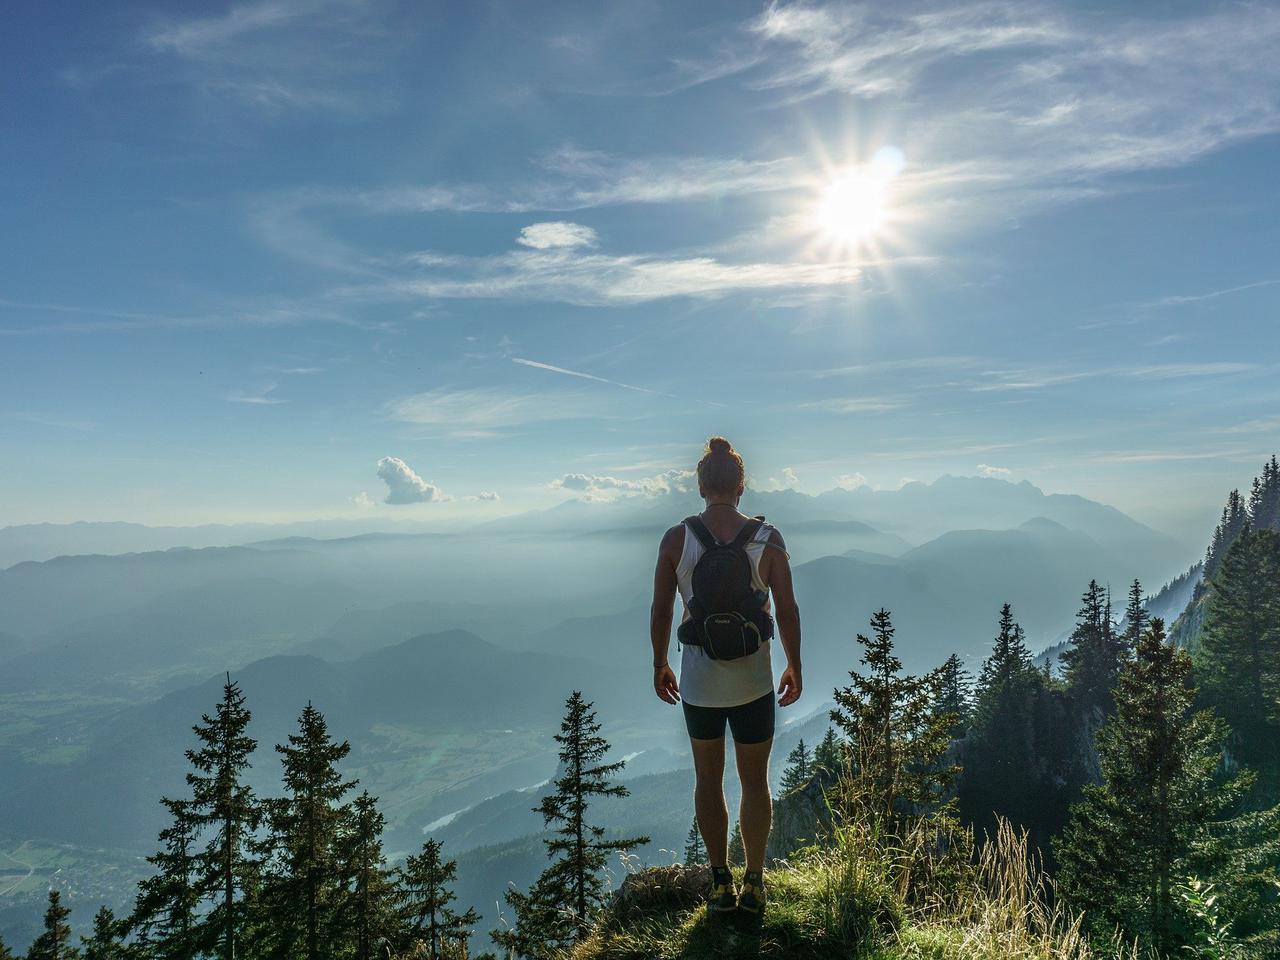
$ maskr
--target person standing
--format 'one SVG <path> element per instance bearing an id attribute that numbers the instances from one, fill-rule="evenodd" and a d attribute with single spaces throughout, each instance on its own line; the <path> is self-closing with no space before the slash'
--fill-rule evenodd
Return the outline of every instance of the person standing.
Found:
<path id="1" fill-rule="evenodd" d="M 794 595 L 789 559 L 781 533 L 761 517 L 748 517 L 738 509 L 746 487 L 743 459 L 724 437 L 710 438 L 697 468 L 699 491 L 705 502 L 704 511 L 669 529 L 660 541 L 650 620 L 655 692 L 665 703 L 682 704 L 695 769 L 695 812 L 713 874 L 710 909 L 720 912 L 763 910 L 766 896 L 762 870 L 772 814 L 768 774 L 775 719 L 775 700 L 770 648 L 775 626 L 787 661 L 777 688 L 777 707 L 794 704 L 803 693 L 799 610 Z M 726 724 L 733 737 L 736 765 L 741 787 L 739 819 L 746 864 L 741 887 L 736 889 L 728 862 L 728 812 L 723 787 Z M 678 636 L 682 650 L 679 681 L 667 659 L 677 591 L 684 605 Z"/>

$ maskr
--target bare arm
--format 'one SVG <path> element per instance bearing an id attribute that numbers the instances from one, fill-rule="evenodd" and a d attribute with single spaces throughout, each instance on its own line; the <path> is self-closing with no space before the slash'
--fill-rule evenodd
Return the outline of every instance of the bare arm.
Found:
<path id="1" fill-rule="evenodd" d="M 683 528 L 678 526 L 668 530 L 660 545 L 655 572 L 653 595 L 650 618 L 650 628 L 653 658 L 655 692 L 662 700 L 673 704 L 678 702 L 679 688 L 673 671 L 668 662 L 668 651 L 673 620 L 674 602 L 677 589 L 676 568 L 680 551 L 683 545 Z"/>
<path id="2" fill-rule="evenodd" d="M 787 662 L 779 687 L 779 705 L 786 706 L 798 700 L 803 689 L 801 655 L 801 630 L 799 610 L 794 594 L 791 568 L 782 535 L 775 529 L 770 535 L 769 545 L 777 550 L 765 550 L 768 556 L 766 582 L 773 596 L 775 620 Z"/>

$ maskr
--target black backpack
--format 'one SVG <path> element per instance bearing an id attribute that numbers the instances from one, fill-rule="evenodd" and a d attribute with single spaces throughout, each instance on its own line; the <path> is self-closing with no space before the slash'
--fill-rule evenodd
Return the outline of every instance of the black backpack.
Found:
<path id="1" fill-rule="evenodd" d="M 704 551 L 694 567 L 691 580 L 693 595 L 688 602 L 689 618 L 678 627 L 677 636 L 680 644 L 703 647 L 708 657 L 719 660 L 733 660 L 750 655 L 773 636 L 773 620 L 766 611 L 767 592 L 754 589 L 751 561 L 745 550 L 764 522 L 764 516 L 749 519 L 731 542 L 722 544 L 714 538 L 700 517 L 692 516 L 683 521 L 703 545 Z"/>

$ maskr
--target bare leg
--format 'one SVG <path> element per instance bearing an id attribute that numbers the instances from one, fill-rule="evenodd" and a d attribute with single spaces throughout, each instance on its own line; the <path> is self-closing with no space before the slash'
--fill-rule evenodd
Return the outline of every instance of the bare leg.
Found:
<path id="1" fill-rule="evenodd" d="M 710 865 L 723 867 L 727 865 L 728 823 L 728 811 L 723 789 L 723 779 L 725 756 L 725 739 L 721 738 L 712 740 L 691 738 L 695 775 L 695 811 L 699 829 L 706 849 Z"/>
<path id="2" fill-rule="evenodd" d="M 767 842 L 771 824 L 771 798 L 768 777 L 769 761 L 772 739 L 756 744 L 735 744 L 735 757 L 741 788 L 740 823 L 747 871 L 763 871 Z"/>

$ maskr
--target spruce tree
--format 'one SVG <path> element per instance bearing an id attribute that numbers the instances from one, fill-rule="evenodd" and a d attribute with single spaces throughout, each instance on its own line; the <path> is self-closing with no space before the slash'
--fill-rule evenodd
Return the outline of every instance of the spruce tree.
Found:
<path id="1" fill-rule="evenodd" d="M 123 939 L 122 927 L 110 908 L 102 906 L 95 916 L 91 936 L 82 937 L 82 952 L 83 960 L 125 960 L 127 952 Z"/>
<path id="2" fill-rule="evenodd" d="M 939 691 L 932 708 L 936 715 L 951 715 L 954 719 L 948 735 L 953 739 L 963 737 L 970 724 L 972 712 L 972 677 L 957 654 L 952 653 L 938 669 Z"/>
<path id="3" fill-rule="evenodd" d="M 185 777 L 193 795 L 188 808 L 196 824 L 210 838 L 198 859 L 197 887 L 213 901 L 213 907 L 201 921 L 203 948 L 218 953 L 223 960 L 236 960 L 245 925 L 243 896 L 256 880 L 258 865 L 254 849 L 254 834 L 261 822 L 261 808 L 244 778 L 257 742 L 245 733 L 251 718 L 241 689 L 227 675 L 222 698 L 212 717 L 206 713 L 193 729 L 200 746 L 185 753 L 193 768 Z"/>
<path id="4" fill-rule="evenodd" d="M 1035 667 L 1026 647 L 1022 628 L 1014 619 L 1011 604 L 1005 603 L 1000 610 L 998 630 L 991 653 L 982 665 L 977 686 L 974 719 L 966 745 L 963 770 L 958 789 L 961 811 L 967 819 L 992 832 L 999 816 L 1019 826 L 1031 827 L 1046 798 L 1043 758 L 1037 755 L 1038 729 L 1045 706 L 1040 701 L 1049 683 Z"/>
<path id="5" fill-rule="evenodd" d="M 1129 588 L 1128 603 L 1125 615 L 1125 628 L 1123 636 L 1126 657 L 1133 656 L 1150 619 L 1144 600 L 1142 587 L 1140 581 L 1136 577 Z"/>
<path id="6" fill-rule="evenodd" d="M 139 883 L 135 906 L 125 924 L 140 952 L 150 960 L 189 960 L 199 953 L 197 911 L 201 893 L 196 881 L 200 873 L 196 849 L 198 826 L 189 801 L 162 798 L 161 802 L 170 813 L 170 824 L 159 833 L 161 849 L 146 859 L 157 871 Z"/>
<path id="7" fill-rule="evenodd" d="M 823 772 L 832 777 L 839 775 L 843 768 L 843 761 L 841 745 L 833 727 L 829 726 L 824 734 L 823 738 L 814 752 L 814 764 L 815 770 Z"/>
<path id="8" fill-rule="evenodd" d="M 409 856 L 398 872 L 401 901 L 401 921 L 410 942 L 419 941 L 425 944 L 429 960 L 440 960 L 444 944 L 453 939 L 465 939 L 481 918 L 473 908 L 459 914 L 452 906 L 456 898 L 453 888 L 457 870 L 456 860 L 444 860 L 441 854 L 441 843 L 429 837 L 419 854 Z"/>
<path id="9" fill-rule="evenodd" d="M 1166 643 L 1163 621 L 1154 617 L 1139 643 L 1134 661 L 1123 668 L 1116 691 L 1116 713 L 1097 735 L 1103 783 L 1085 786 L 1083 800 L 1073 808 L 1069 825 L 1056 845 L 1060 889 L 1075 908 L 1083 910 L 1089 923 L 1104 937 L 1118 926 L 1130 938 L 1136 936 L 1163 956 L 1185 947 L 1186 905 L 1177 895 L 1176 884 L 1189 874 L 1209 881 L 1204 855 L 1213 825 L 1237 798 L 1248 778 L 1216 779 L 1227 727 L 1208 710 L 1194 711 L 1190 657 Z"/>
<path id="10" fill-rule="evenodd" d="M 351 805 L 349 821 L 344 825 L 340 847 L 344 865 L 346 893 L 339 926 L 347 935 L 352 956 L 357 960 L 371 960 L 377 953 L 381 942 L 393 942 L 398 894 L 386 865 L 382 844 L 385 819 L 378 809 L 376 799 L 365 789 Z"/>
<path id="11" fill-rule="evenodd" d="M 282 759 L 285 796 L 272 801 L 268 808 L 272 862 L 264 893 L 271 922 L 268 954 L 271 958 L 313 960 L 330 957 L 332 944 L 344 939 L 339 913 L 343 897 L 342 832 L 351 815 L 344 798 L 357 782 L 344 780 L 336 765 L 351 752 L 348 741 L 336 742 L 330 737 L 323 714 L 309 702 L 300 716 L 298 732 L 289 735 L 287 744 L 275 746 Z"/>
<path id="12" fill-rule="evenodd" d="M 1112 690 L 1124 658 L 1123 638 L 1116 634 L 1111 619 L 1109 593 L 1095 581 L 1091 581 L 1083 597 L 1076 627 L 1071 634 L 1069 648 L 1060 656 L 1065 668 L 1068 692 L 1076 706 L 1084 727 L 1090 734 L 1111 712 L 1113 707 Z"/>
<path id="13" fill-rule="evenodd" d="M 551 863 L 527 895 L 510 890 L 505 898 L 516 913 L 515 928 L 494 933 L 495 942 L 525 955 L 543 956 L 583 940 L 597 911 L 603 905 L 607 891 L 602 874 L 610 853 L 625 851 L 648 842 L 647 836 L 606 840 L 604 828 L 589 824 L 587 814 L 593 797 L 627 797 L 627 788 L 610 782 L 610 777 L 623 769 L 625 762 L 604 762 L 610 744 L 601 735 L 592 704 L 575 690 L 566 702 L 565 715 L 555 739 L 560 746 L 561 773 L 553 782 L 555 789 L 535 809 L 552 829 L 552 836 L 544 840 Z"/>
<path id="14" fill-rule="evenodd" d="M 808 783 L 813 774 L 813 763 L 812 756 L 802 738 L 796 747 L 789 753 L 780 786 L 780 792 L 785 794 Z"/>
<path id="15" fill-rule="evenodd" d="M 705 847 L 702 840 L 697 821 L 695 816 L 688 833 L 684 850 L 684 865 L 689 866 L 702 865 L 707 863 L 707 856 Z"/>
<path id="16" fill-rule="evenodd" d="M 48 894 L 48 902 L 43 921 L 43 932 L 32 942 L 27 954 L 27 960 L 70 960 L 78 956 L 78 952 L 71 943 L 71 931 L 68 921 L 71 910 L 62 904 L 60 891 L 52 888 Z"/>
<path id="17" fill-rule="evenodd" d="M 7 945 L 1 936 L 0 938 L 0 960 L 17 960 L 11 949 Z"/>
<path id="18" fill-rule="evenodd" d="M 859 662 L 868 667 L 866 674 L 850 669 L 851 685 L 834 690 L 835 707 L 830 718 L 842 729 L 849 743 L 858 803 L 867 803 L 865 813 L 899 826 L 908 818 L 925 814 L 941 804 L 959 768 L 941 765 L 956 717 L 933 710 L 943 686 L 937 669 L 923 676 L 906 675 L 894 651 L 894 629 L 889 611 L 881 609 L 871 617 L 873 639 L 860 634 L 856 638 L 865 649 Z"/>
<path id="19" fill-rule="evenodd" d="M 1204 703 L 1212 706 L 1234 731 L 1230 750 L 1242 763 L 1263 768 L 1268 778 L 1277 764 L 1276 743 L 1280 733 L 1280 534 L 1270 530 L 1253 531 L 1247 524 L 1224 556 L 1208 592 L 1204 626 L 1196 666 Z"/>
<path id="20" fill-rule="evenodd" d="M 1249 510 L 1238 490 L 1232 490 L 1225 505 L 1219 522 L 1213 533 L 1205 558 L 1203 575 L 1206 582 L 1216 576 L 1221 561 L 1249 520 Z"/>

